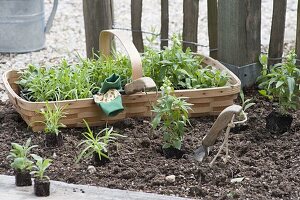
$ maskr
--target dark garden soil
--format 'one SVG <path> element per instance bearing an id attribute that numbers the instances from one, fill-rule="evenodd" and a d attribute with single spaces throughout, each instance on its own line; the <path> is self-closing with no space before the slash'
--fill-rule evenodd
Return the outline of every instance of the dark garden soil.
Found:
<path id="1" fill-rule="evenodd" d="M 56 148 L 44 146 L 44 134 L 33 133 L 21 118 L 8 103 L 0 105 L 0 174 L 14 175 L 6 158 L 11 146 L 11 142 L 23 143 L 32 136 L 32 142 L 40 146 L 32 152 L 53 159 L 53 163 L 48 174 L 51 179 L 70 183 L 96 185 L 105 187 L 157 193 L 199 199 L 229 199 L 233 198 L 244 199 L 300 199 L 300 112 L 293 113 L 294 119 L 291 130 L 286 133 L 278 135 L 269 133 L 265 128 L 265 118 L 272 110 L 272 104 L 257 95 L 249 89 L 246 96 L 254 96 L 256 105 L 249 110 L 249 116 L 248 127 L 230 133 L 229 142 L 229 153 L 231 157 L 226 165 L 220 157 L 211 169 L 208 164 L 216 154 L 223 138 L 220 138 L 213 148 L 209 157 L 205 159 L 203 163 L 199 163 L 193 160 L 191 154 L 198 146 L 201 140 L 213 124 L 215 117 L 204 117 L 190 120 L 194 128 L 189 128 L 185 138 L 184 147 L 185 153 L 181 159 L 167 159 L 162 155 L 161 146 L 162 137 L 160 133 L 152 133 L 150 128 L 149 119 L 127 119 L 114 125 L 115 129 L 127 137 L 119 139 L 117 143 L 111 146 L 109 155 L 112 160 L 103 166 L 97 167 L 95 174 L 90 174 L 88 170 L 91 160 L 83 160 L 78 164 L 74 164 L 75 156 L 80 152 L 76 145 L 83 139 L 81 133 L 86 129 L 62 129 L 64 142 L 63 146 Z M 244 177 L 244 181 L 237 183 L 231 183 L 231 178 Z M 171 175 L 175 175 L 175 182 L 168 182 L 165 177 Z M 93 129 L 97 132 L 102 127 Z"/>

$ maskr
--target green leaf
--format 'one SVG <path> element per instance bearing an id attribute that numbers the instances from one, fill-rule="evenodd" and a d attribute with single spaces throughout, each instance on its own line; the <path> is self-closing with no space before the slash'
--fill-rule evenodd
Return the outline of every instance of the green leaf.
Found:
<path id="1" fill-rule="evenodd" d="M 259 58 L 259 60 L 262 65 L 266 65 L 268 60 L 268 58 L 266 54 L 261 54 Z"/>
<path id="2" fill-rule="evenodd" d="M 282 81 L 278 81 L 276 84 L 276 88 L 278 88 L 285 83 Z"/>
<path id="3" fill-rule="evenodd" d="M 264 96 L 268 96 L 267 93 L 267 91 L 265 90 L 259 90 L 259 93 Z"/>
<path id="4" fill-rule="evenodd" d="M 174 148 L 175 148 L 179 150 L 181 149 L 181 140 L 175 140 L 173 143 Z"/>
<path id="5" fill-rule="evenodd" d="M 182 69 L 177 69 L 177 72 L 181 72 L 180 73 L 185 75 L 189 77 L 190 77 L 190 75 L 186 70 Z"/>
<path id="6" fill-rule="evenodd" d="M 291 77 L 287 77 L 288 86 L 289 90 L 289 95 L 290 93 L 289 98 L 290 100 L 291 98 L 291 97 L 294 93 L 295 83 L 295 79 Z"/>
<path id="7" fill-rule="evenodd" d="M 41 159 L 43 158 L 35 154 L 31 154 L 31 155 L 34 159 L 34 160 L 39 161 L 43 160 Z"/>
<path id="8" fill-rule="evenodd" d="M 246 104 L 244 108 L 244 112 L 245 111 L 254 105 L 256 104 L 254 103 L 248 103 L 250 104 Z"/>
<path id="9" fill-rule="evenodd" d="M 161 115 L 157 114 L 159 115 L 156 115 L 151 123 L 153 128 L 155 129 L 159 124 L 161 120 Z"/>
<path id="10" fill-rule="evenodd" d="M 240 91 L 240 97 L 242 102 L 244 102 L 244 93 L 242 89 Z"/>
<path id="11" fill-rule="evenodd" d="M 244 102 L 245 105 L 251 102 L 253 100 L 251 99 L 246 99 Z"/>

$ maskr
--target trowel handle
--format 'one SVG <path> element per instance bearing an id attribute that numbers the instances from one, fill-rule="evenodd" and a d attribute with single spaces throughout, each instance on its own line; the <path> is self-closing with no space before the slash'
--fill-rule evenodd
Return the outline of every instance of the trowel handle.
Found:
<path id="1" fill-rule="evenodd" d="M 58 0 L 54 0 L 53 7 L 50 15 L 46 24 L 44 32 L 46 33 L 50 33 L 49 32 L 52 26 L 55 15 L 57 10 L 58 4 Z"/>

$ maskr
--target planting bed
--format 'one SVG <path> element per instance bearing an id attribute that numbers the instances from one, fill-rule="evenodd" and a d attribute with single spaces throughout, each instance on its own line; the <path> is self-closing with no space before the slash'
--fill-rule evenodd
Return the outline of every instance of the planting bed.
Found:
<path id="1" fill-rule="evenodd" d="M 83 160 L 78 164 L 74 164 L 75 157 L 80 150 L 75 146 L 82 140 L 81 133 L 85 129 L 65 129 L 61 131 L 64 137 L 64 145 L 58 148 L 46 147 L 44 143 L 44 135 L 32 132 L 27 126 L 18 113 L 8 104 L 0 103 L 0 174 L 14 175 L 6 159 L 12 142 L 24 143 L 28 137 L 32 137 L 32 143 L 40 146 L 32 151 L 44 157 L 48 157 L 54 160 L 48 174 L 51 179 L 72 183 L 96 185 L 106 187 L 148 192 L 201 199 L 228 199 L 233 198 L 248 199 L 300 199 L 300 193 L 300 112 L 293 113 L 295 118 L 290 131 L 280 135 L 270 134 L 265 128 L 265 116 L 272 111 L 272 104 L 259 97 L 253 90 L 248 90 L 246 97 L 254 96 L 256 105 L 249 109 L 249 116 L 248 128 L 230 133 L 229 142 L 229 161 L 226 165 L 220 157 L 211 169 L 208 164 L 216 153 L 223 138 L 220 138 L 212 150 L 211 154 L 202 164 L 192 160 L 190 155 L 213 124 L 215 117 L 204 117 L 191 119 L 192 128 L 188 128 L 188 132 L 185 138 L 184 147 L 186 154 L 180 159 L 166 159 L 161 155 L 162 134 L 152 134 L 150 128 L 149 119 L 127 119 L 114 125 L 115 129 L 127 137 L 119 139 L 117 143 L 110 147 L 112 161 L 104 166 L 97 167 L 95 174 L 90 174 L 87 169 L 91 164 L 89 160 Z M 239 183 L 231 183 L 231 178 L 244 177 L 243 181 Z M 175 182 L 168 182 L 164 177 L 175 174 Z M 99 130 L 98 127 L 92 130 Z"/>

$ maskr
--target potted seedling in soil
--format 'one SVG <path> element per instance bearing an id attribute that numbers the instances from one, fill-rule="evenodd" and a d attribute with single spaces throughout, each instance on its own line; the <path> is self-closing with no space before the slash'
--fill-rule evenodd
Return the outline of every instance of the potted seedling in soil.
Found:
<path id="1" fill-rule="evenodd" d="M 293 118 L 290 112 L 295 110 L 299 108 L 299 98 L 300 93 L 299 89 L 300 85 L 300 69 L 296 66 L 296 62 L 295 58 L 296 54 L 292 51 L 287 56 L 285 62 L 277 64 L 268 68 L 267 63 L 267 56 L 265 55 L 261 56 L 260 61 L 263 66 L 262 70 L 261 75 L 258 79 L 258 87 L 260 88 L 259 93 L 264 96 L 273 101 L 278 101 L 278 109 L 273 110 L 266 118 L 266 127 L 270 132 L 277 133 L 283 133 L 289 130 L 292 124 Z"/>
<path id="2" fill-rule="evenodd" d="M 60 123 L 60 119 L 65 117 L 65 113 L 63 112 L 64 108 L 65 107 L 60 107 L 55 104 L 53 108 L 52 109 L 48 103 L 46 103 L 46 109 L 43 108 L 38 112 L 43 115 L 44 119 L 44 121 L 36 121 L 42 123 L 45 125 L 44 131 L 45 135 L 45 145 L 48 146 L 62 146 L 63 144 L 63 138 L 60 132 L 59 128 L 67 127 L 64 124 Z"/>
<path id="3" fill-rule="evenodd" d="M 31 141 L 30 137 L 26 142 L 25 145 L 20 145 L 16 143 L 12 143 L 12 148 L 7 158 L 9 159 L 13 159 L 13 163 L 12 161 L 11 166 L 14 170 L 15 172 L 15 182 L 16 186 L 31 186 L 32 184 L 31 178 L 30 171 L 32 168 L 33 162 L 27 157 L 29 157 L 29 153 L 31 149 L 37 147 L 37 145 L 30 146 Z"/>
<path id="4" fill-rule="evenodd" d="M 183 137 L 184 139 L 185 126 L 189 123 L 188 114 L 188 110 L 191 109 L 190 107 L 192 104 L 186 102 L 183 98 L 177 97 L 173 95 L 174 91 L 174 88 L 171 87 L 171 82 L 166 78 L 162 87 L 161 86 L 162 96 L 157 100 L 157 104 L 153 107 L 153 111 L 156 115 L 151 123 L 153 128 L 156 129 L 162 122 L 161 129 L 163 133 L 163 141 L 164 143 L 162 147 L 164 154 L 166 158 L 173 158 L 171 157 L 181 158 L 183 154 L 182 147 Z"/>
<path id="5" fill-rule="evenodd" d="M 32 156 L 36 162 L 33 168 L 35 170 L 30 173 L 34 175 L 34 192 L 36 196 L 49 196 L 50 194 L 50 181 L 49 177 L 45 175 L 45 172 L 47 168 L 51 165 L 52 160 L 48 159 L 44 159 L 41 157 L 37 155 L 32 154 Z"/>
<path id="6" fill-rule="evenodd" d="M 123 137 L 123 136 L 113 131 L 113 127 L 111 128 L 107 128 L 107 127 L 102 130 L 97 134 L 96 133 L 95 137 L 93 132 L 90 128 L 87 122 L 84 119 L 84 122 L 88 130 L 89 131 L 82 133 L 86 140 L 84 140 L 78 144 L 78 148 L 80 146 L 84 146 L 84 149 L 81 151 L 76 160 L 77 164 L 81 158 L 83 158 L 92 157 L 92 161 L 95 166 L 100 166 L 105 164 L 110 161 L 110 159 L 108 155 L 108 145 L 109 143 L 113 143 L 117 138 L 118 137 Z"/>

